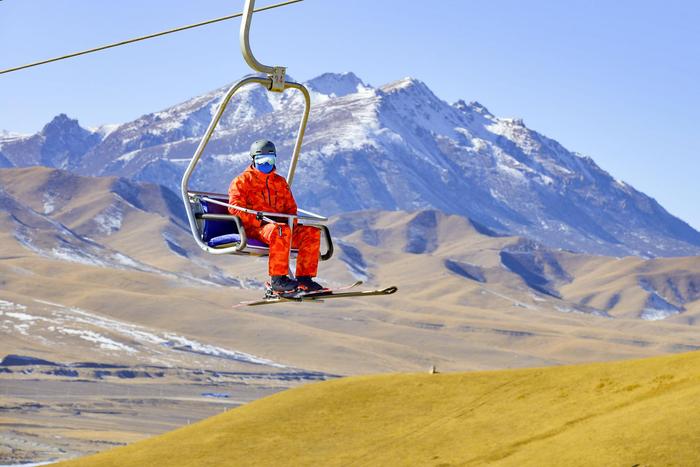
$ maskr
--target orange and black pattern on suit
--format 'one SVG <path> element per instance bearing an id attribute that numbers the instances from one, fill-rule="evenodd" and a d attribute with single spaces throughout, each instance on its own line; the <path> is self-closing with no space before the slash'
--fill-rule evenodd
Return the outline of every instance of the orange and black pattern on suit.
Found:
<path id="1" fill-rule="evenodd" d="M 270 275 L 287 275 L 289 266 L 288 254 L 290 246 L 298 250 L 295 275 L 316 277 L 317 273 L 320 248 L 320 232 L 317 228 L 295 224 L 291 238 L 289 226 L 284 223 L 266 223 L 257 219 L 255 215 L 229 208 L 229 213 L 241 217 L 247 236 L 266 243 L 270 247 L 268 268 Z M 287 214 L 297 214 L 297 206 L 286 180 L 274 171 L 268 174 L 262 173 L 251 165 L 241 174 L 233 180 L 229 188 L 229 204 L 235 205 L 258 211 L 276 212 Z"/>

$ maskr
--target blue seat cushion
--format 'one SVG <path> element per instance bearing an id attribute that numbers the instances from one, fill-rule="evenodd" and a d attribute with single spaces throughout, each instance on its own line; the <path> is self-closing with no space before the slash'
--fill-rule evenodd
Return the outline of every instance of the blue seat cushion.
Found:
<path id="1" fill-rule="evenodd" d="M 202 240 L 208 243 L 213 239 L 231 234 L 238 234 L 236 223 L 230 221 L 214 220 L 209 219 L 204 221 L 202 233 Z M 205 201 L 201 201 L 201 206 L 204 213 L 217 214 L 229 214 L 227 208 L 216 204 Z M 225 198 L 219 201 L 228 202 Z"/>
<path id="2" fill-rule="evenodd" d="M 217 247 L 229 244 L 240 243 L 241 238 L 239 233 L 232 233 L 219 236 L 212 238 L 207 242 L 210 247 Z M 247 246 L 262 247 L 266 248 L 268 246 L 261 241 L 254 239 L 247 239 Z"/>
<path id="3" fill-rule="evenodd" d="M 207 242 L 208 246 L 213 248 L 222 247 L 228 245 L 240 243 L 240 235 L 236 233 L 237 234 L 228 234 L 217 237 L 211 239 Z M 256 239 L 249 238 L 247 241 L 247 246 L 249 247 L 268 248 L 268 245 Z M 298 254 L 298 249 L 292 249 L 291 254 Z"/>

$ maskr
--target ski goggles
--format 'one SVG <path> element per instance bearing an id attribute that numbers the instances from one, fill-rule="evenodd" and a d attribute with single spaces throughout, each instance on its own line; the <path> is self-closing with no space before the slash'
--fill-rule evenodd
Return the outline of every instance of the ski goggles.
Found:
<path id="1" fill-rule="evenodd" d="M 255 156 L 254 160 L 256 165 L 262 165 L 266 164 L 275 165 L 276 161 L 276 154 L 272 153 L 273 154 L 264 154 Z"/>

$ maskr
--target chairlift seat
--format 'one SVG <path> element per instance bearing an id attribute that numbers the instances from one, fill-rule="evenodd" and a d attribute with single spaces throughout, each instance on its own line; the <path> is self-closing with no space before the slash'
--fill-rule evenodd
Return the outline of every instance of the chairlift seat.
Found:
<path id="1" fill-rule="evenodd" d="M 203 219 L 202 234 L 202 240 L 209 246 L 213 248 L 221 248 L 239 244 L 241 241 L 240 233 L 235 222 L 223 220 Z M 208 214 L 217 214 L 230 215 L 226 207 L 200 199 L 200 205 L 203 213 Z M 258 252 L 269 251 L 269 246 L 263 242 L 253 238 L 247 237 L 247 247 Z M 229 200 L 222 198 L 220 199 L 216 199 L 227 203 Z M 297 249 L 292 249 L 293 254 L 299 253 Z"/>

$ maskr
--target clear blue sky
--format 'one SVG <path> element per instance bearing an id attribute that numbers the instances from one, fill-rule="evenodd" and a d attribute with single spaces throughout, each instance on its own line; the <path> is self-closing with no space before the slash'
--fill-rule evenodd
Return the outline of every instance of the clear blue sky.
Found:
<path id="1" fill-rule="evenodd" d="M 605 170 L 652 196 L 673 213 L 700 229 L 700 116 L 700 1 L 516 0 L 306 0 L 302 3 L 257 15 L 253 24 L 253 49 L 264 63 L 286 65 L 294 79 L 305 80 L 327 71 L 352 71 L 374 86 L 406 76 L 420 78 L 443 100 L 478 100 L 498 116 L 523 117 L 527 125 L 596 160 Z M 233 21 L 0 77 L 0 129 L 34 133 L 61 111 L 79 120 L 83 126 L 125 122 L 233 81 L 247 72 L 237 45 L 239 19 Z M 0 68 L 240 11 L 243 1 L 123 0 L 116 2 L 78 0 L 0 0 Z M 273 2 L 258 0 L 258 7 Z"/>

